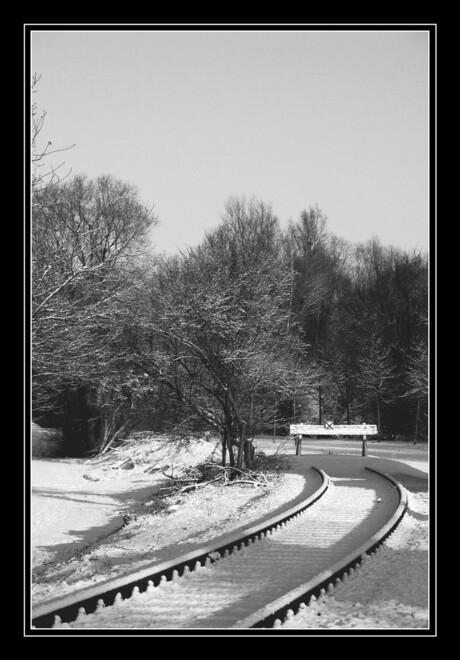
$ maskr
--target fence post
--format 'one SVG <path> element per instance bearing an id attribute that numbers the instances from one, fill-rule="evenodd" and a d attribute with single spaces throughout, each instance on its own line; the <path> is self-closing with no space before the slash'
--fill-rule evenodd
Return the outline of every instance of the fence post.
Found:
<path id="1" fill-rule="evenodd" d="M 301 451 L 302 435 L 298 435 L 297 437 L 296 444 L 296 455 L 299 456 L 301 455 Z"/>

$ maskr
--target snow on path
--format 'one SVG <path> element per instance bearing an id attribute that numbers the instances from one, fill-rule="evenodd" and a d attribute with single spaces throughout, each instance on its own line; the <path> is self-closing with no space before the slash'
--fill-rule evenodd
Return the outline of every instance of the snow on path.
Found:
<path id="1" fill-rule="evenodd" d="M 397 529 L 384 543 L 375 560 L 365 562 L 356 572 L 354 577 L 344 582 L 320 603 L 303 608 L 295 615 L 283 622 L 279 629 L 313 630 L 340 629 L 404 630 L 408 629 L 429 628 L 428 596 L 429 592 L 429 527 L 428 522 L 429 498 L 426 466 L 410 461 L 403 463 L 398 461 L 370 458 L 363 459 L 370 466 L 388 473 L 403 484 L 409 491 L 408 509 Z M 327 470 L 327 461 L 332 457 L 318 457 L 317 464 Z"/>
<path id="2" fill-rule="evenodd" d="M 410 494 L 408 511 L 397 529 L 385 543 L 374 561 L 367 561 L 356 571 L 355 576 L 335 589 L 332 596 L 327 596 L 323 601 L 304 608 L 281 625 L 280 629 L 312 630 L 339 629 L 394 629 L 429 628 L 428 593 L 429 576 L 428 561 L 428 528 L 427 517 L 428 503 L 426 493 Z"/>
<path id="3" fill-rule="evenodd" d="M 70 626 L 78 628 L 228 628 L 261 607 L 310 579 L 371 537 L 390 518 L 397 506 L 398 501 L 394 487 L 380 477 L 364 469 L 363 462 L 349 457 L 328 461 L 328 472 L 333 478 L 333 486 L 324 497 L 283 529 L 274 532 L 264 540 L 248 547 L 243 552 L 243 562 L 241 553 L 220 560 L 211 568 L 203 568 L 176 582 L 171 582 L 94 614 L 82 617 Z"/>

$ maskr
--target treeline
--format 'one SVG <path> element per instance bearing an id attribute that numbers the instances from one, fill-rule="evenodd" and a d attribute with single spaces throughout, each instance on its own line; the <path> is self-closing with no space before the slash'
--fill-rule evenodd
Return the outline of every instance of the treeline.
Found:
<path id="1" fill-rule="evenodd" d="M 400 434 L 420 439 L 427 436 L 428 361 L 427 334 L 428 259 L 425 254 L 382 246 L 377 239 L 355 246 L 329 233 L 323 211 L 311 207 L 283 229 L 269 204 L 251 199 L 229 198 L 220 223 L 198 246 L 171 257 L 157 257 L 149 247 L 148 236 L 156 220 L 152 211 L 140 202 L 136 189 L 108 175 L 93 181 L 79 175 L 71 180 L 33 190 L 32 226 L 32 374 L 33 417 L 39 424 L 62 428 L 67 453 L 77 455 L 94 448 L 105 452 L 117 438 L 137 428 L 177 433 L 211 431 L 221 437 L 224 459 L 236 466 L 250 460 L 246 439 L 275 427 L 279 431 L 294 422 L 377 423 L 382 436 Z"/>

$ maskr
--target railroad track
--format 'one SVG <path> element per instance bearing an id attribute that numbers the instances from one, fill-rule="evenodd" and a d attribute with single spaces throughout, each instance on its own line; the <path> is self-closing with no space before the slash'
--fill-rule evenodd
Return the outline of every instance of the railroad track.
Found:
<path id="1" fill-rule="evenodd" d="M 312 495 L 286 512 L 226 539 L 224 544 L 214 543 L 174 560 L 85 592 L 79 596 L 67 598 L 34 608 L 32 624 L 35 628 L 91 628 L 96 629 L 121 628 L 192 629 L 265 628 L 279 625 L 280 621 L 298 608 L 332 590 L 336 581 L 353 572 L 366 557 L 377 550 L 403 517 L 407 504 L 407 495 L 403 487 L 388 476 L 358 464 L 353 474 L 326 474 L 323 470 L 312 467 L 311 472 L 317 480 L 317 488 Z"/>

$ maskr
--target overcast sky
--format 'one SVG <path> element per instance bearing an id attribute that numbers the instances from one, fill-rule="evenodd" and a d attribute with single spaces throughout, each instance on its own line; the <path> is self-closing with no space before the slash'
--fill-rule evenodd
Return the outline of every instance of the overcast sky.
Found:
<path id="1" fill-rule="evenodd" d="M 331 31 L 293 30 L 265 31 L 163 31 L 155 30 L 115 32 L 103 27 L 98 31 L 74 31 L 70 28 L 59 31 L 32 31 L 32 71 L 42 75 L 34 99 L 47 113 L 41 136 L 55 148 L 77 145 L 61 155 L 72 174 L 84 173 L 91 177 L 106 173 L 137 185 L 142 202 L 153 206 L 161 224 L 152 231 L 152 239 L 158 250 L 172 253 L 188 245 L 198 245 L 207 230 L 217 226 L 229 195 L 253 196 L 270 204 L 284 227 L 288 219 L 297 219 L 302 210 L 317 204 L 327 217 L 329 230 L 353 242 L 366 241 L 377 234 L 384 244 L 427 250 L 429 233 L 428 124 L 428 33 L 424 31 Z"/>

